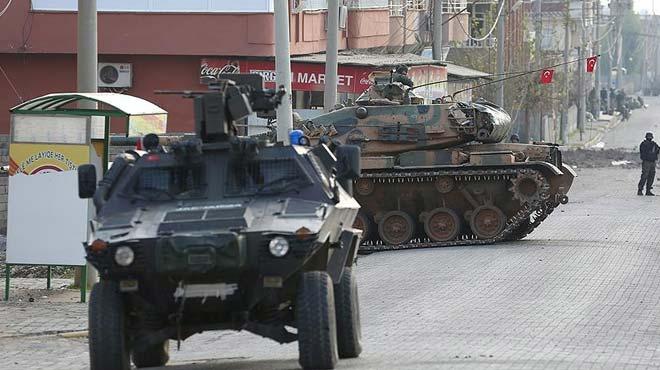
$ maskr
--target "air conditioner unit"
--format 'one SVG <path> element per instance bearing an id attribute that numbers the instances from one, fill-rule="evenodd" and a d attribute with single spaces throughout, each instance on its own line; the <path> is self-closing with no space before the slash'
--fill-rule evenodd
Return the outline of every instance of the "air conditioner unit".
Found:
<path id="1" fill-rule="evenodd" d="M 97 78 L 98 87 L 118 87 L 120 88 L 131 87 L 132 83 L 132 65 L 128 63 L 98 63 Z"/>

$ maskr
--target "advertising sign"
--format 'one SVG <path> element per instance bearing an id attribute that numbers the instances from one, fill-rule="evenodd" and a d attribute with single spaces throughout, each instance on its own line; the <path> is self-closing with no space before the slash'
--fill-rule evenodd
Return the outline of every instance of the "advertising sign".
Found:
<path id="1" fill-rule="evenodd" d="M 89 146 L 85 145 L 55 144 L 40 144 L 14 143 L 10 146 L 9 161 L 9 175 L 13 176 L 19 173 L 27 175 L 34 175 L 46 173 L 68 171 L 76 170 L 79 165 L 89 163 Z"/>
<path id="2" fill-rule="evenodd" d="M 166 132 L 167 124 L 167 114 L 153 115 L 146 115 L 130 116 L 129 121 L 129 129 L 128 136 L 143 136 L 149 133 L 162 134 Z"/>
<path id="3" fill-rule="evenodd" d="M 262 75 L 266 88 L 275 88 L 276 74 L 274 61 L 248 60 L 233 60 L 225 58 L 206 58 L 201 60 L 200 76 L 216 76 L 222 73 L 253 73 Z M 323 91 L 325 86 L 325 65 L 321 63 L 309 63 L 291 62 L 292 74 L 292 89 L 298 91 Z M 368 76 L 375 68 L 363 66 L 347 66 L 339 65 L 338 70 L 338 92 L 360 94 L 370 87 Z"/>

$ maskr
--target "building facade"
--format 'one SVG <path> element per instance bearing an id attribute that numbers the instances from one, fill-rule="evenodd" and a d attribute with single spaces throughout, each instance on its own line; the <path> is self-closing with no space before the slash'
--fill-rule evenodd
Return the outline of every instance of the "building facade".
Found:
<path id="1" fill-rule="evenodd" d="M 211 60 L 241 60 L 255 64 L 272 62 L 274 54 L 274 27 L 273 0 L 211 1 L 127 0 L 98 1 L 98 63 L 109 63 L 127 73 L 126 78 L 114 83 L 104 83 L 102 79 L 112 79 L 113 75 L 99 69 L 99 90 L 125 93 L 142 97 L 159 105 L 169 112 L 168 132 L 193 131 L 191 104 L 182 104 L 179 97 L 154 94 L 155 90 L 186 90 L 203 88 L 199 81 L 205 62 Z M 5 112 L 22 101 L 52 92 L 76 91 L 77 0 L 14 0 L 0 20 L 0 110 Z M 387 0 L 353 0 L 344 2 L 340 16 L 340 49 L 370 49 L 388 45 L 390 41 L 390 8 Z M 290 47 L 292 56 L 325 52 L 327 5 L 323 0 L 292 0 L 290 4 Z M 0 134 L 9 133 L 9 114 L 0 115 Z M 121 132 L 122 127 L 111 127 L 116 132 Z"/>

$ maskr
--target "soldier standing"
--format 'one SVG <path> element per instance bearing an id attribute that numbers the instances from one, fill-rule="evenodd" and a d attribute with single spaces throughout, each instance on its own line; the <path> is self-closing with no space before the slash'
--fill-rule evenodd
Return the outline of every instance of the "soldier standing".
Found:
<path id="1" fill-rule="evenodd" d="M 400 65 L 396 67 L 395 72 L 393 75 L 392 80 L 394 82 L 399 82 L 406 86 L 413 87 L 414 85 L 413 81 L 407 76 L 408 72 L 408 67 L 404 65 Z"/>
<path id="2" fill-rule="evenodd" d="M 640 181 L 638 185 L 638 195 L 643 195 L 643 189 L 646 184 L 646 191 L 645 195 L 650 196 L 655 196 L 651 191 L 655 176 L 655 168 L 658 157 L 658 153 L 660 152 L 660 147 L 653 140 L 653 134 L 650 132 L 646 132 L 645 139 L 640 145 L 640 157 L 642 160 L 642 172 Z"/>

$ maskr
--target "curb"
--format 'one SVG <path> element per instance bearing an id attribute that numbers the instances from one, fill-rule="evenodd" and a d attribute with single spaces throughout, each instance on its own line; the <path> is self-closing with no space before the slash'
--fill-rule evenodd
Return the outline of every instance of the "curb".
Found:
<path id="1" fill-rule="evenodd" d="M 623 122 L 620 115 L 614 115 L 608 124 L 601 129 L 597 130 L 598 134 L 592 139 L 586 142 L 581 145 L 577 146 L 577 148 L 584 149 L 588 148 L 598 142 L 603 138 L 604 134 L 608 132 L 612 129 L 617 127 Z"/>
<path id="2" fill-rule="evenodd" d="M 67 332 L 56 334 L 60 337 L 68 339 L 77 338 L 83 338 L 88 336 L 88 332 L 86 329 L 85 331 L 81 331 Z"/>

